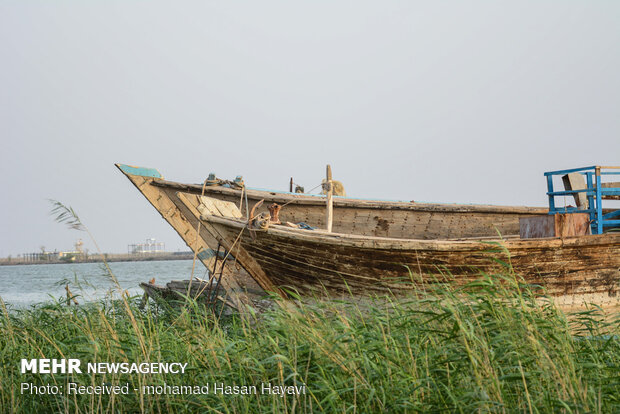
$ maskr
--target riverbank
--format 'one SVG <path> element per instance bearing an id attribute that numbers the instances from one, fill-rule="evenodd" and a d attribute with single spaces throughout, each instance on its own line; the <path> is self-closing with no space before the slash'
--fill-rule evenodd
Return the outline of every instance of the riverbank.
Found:
<path id="1" fill-rule="evenodd" d="M 291 312 L 277 308 L 250 322 L 234 315 L 222 319 L 190 302 L 185 308 L 138 308 L 137 301 L 125 299 L 82 306 L 48 304 L 17 312 L 0 310 L 0 345 L 6 362 L 0 368 L 0 406 L 13 413 L 48 412 L 238 412 L 248 413 L 303 412 L 582 412 L 612 413 L 620 411 L 620 358 L 619 319 L 606 317 L 604 310 L 595 308 L 568 317 L 552 305 L 540 306 L 522 286 L 505 287 L 505 281 L 495 276 L 481 276 L 480 280 L 456 291 L 449 287 L 415 292 L 406 303 L 384 296 L 361 308 L 356 301 L 318 301 Z M 20 372 L 20 360 L 42 358 L 75 358 L 85 367 L 92 362 L 98 367 L 119 363 L 184 364 L 184 373 L 84 371 L 80 373 L 55 374 Z M 79 386 L 119 386 L 126 390 L 116 394 L 77 392 Z M 55 386 L 56 393 L 40 393 Z"/>
<path id="2" fill-rule="evenodd" d="M 193 252 L 167 252 L 165 253 L 133 254 L 116 254 L 106 253 L 103 255 L 106 262 L 125 262 L 148 261 L 186 260 L 194 257 Z M 84 263 L 99 263 L 103 262 L 102 255 L 94 254 L 86 257 L 78 258 L 77 257 L 73 260 L 52 259 L 36 260 L 32 260 L 20 258 L 0 258 L 0 266 L 13 265 L 28 265 L 51 264 Z"/>

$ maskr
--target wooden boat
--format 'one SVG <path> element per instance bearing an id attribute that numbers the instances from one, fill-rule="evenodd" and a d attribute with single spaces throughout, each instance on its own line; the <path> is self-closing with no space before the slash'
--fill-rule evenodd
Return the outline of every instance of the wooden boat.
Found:
<path id="1" fill-rule="evenodd" d="M 506 273 L 505 263 L 509 263 L 516 274 L 523 276 L 526 283 L 543 287 L 549 295 L 569 297 L 572 301 L 576 296 L 597 302 L 609 301 L 616 297 L 620 280 L 620 233 L 576 237 L 521 240 L 516 239 L 488 241 L 462 240 L 429 240 L 403 239 L 333 233 L 320 230 L 308 230 L 273 224 L 265 228 L 248 228 L 248 222 L 238 214 L 227 216 L 222 213 L 221 201 L 189 194 L 180 195 L 192 213 L 219 242 L 232 251 L 243 266 L 265 289 L 275 291 L 288 287 L 304 294 L 326 291 L 332 294 L 350 293 L 354 295 L 411 289 L 417 283 L 451 282 L 462 283 L 480 278 L 480 273 Z"/>
<path id="2" fill-rule="evenodd" d="M 245 272 L 262 288 L 286 297 L 286 289 L 291 288 L 303 294 L 320 291 L 338 294 L 345 292 L 360 294 L 410 289 L 409 280 L 465 282 L 479 276 L 480 272 L 496 272 L 502 270 L 498 260 L 511 262 L 516 272 L 524 276 L 527 282 L 544 286 L 551 295 L 600 299 L 615 297 L 620 279 L 620 235 L 612 234 L 586 237 L 518 240 L 518 219 L 547 213 L 545 208 L 456 205 L 340 199 L 334 199 L 333 233 L 272 225 L 265 229 L 249 229 L 247 216 L 237 207 L 246 194 L 250 206 L 260 199 L 285 205 L 280 214 L 281 222 L 304 222 L 314 227 L 323 227 L 325 218 L 325 198 L 287 193 L 182 184 L 163 180 L 158 171 L 118 165 L 123 172 L 177 231 L 207 267 L 215 269 L 219 258 L 224 289 L 240 292 L 244 291 L 237 274 Z M 234 256 L 234 266 L 229 259 L 225 272 L 220 247 Z M 498 239 L 498 230 L 505 238 Z"/>

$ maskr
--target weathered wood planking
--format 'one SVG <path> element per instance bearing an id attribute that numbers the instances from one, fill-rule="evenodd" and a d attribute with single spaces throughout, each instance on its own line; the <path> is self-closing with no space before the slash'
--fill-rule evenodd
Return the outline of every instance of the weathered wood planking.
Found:
<path id="1" fill-rule="evenodd" d="M 252 265 L 246 268 L 251 275 L 257 267 L 278 287 L 291 287 L 303 294 L 316 293 L 325 290 L 333 295 L 349 291 L 355 294 L 404 290 L 411 289 L 411 284 L 402 282 L 411 280 L 421 283 L 451 282 L 462 283 L 478 278 L 481 271 L 488 273 L 505 273 L 505 269 L 495 259 L 511 263 L 516 273 L 524 277 L 526 283 L 544 286 L 550 294 L 555 296 L 597 294 L 614 297 L 617 293 L 620 276 L 620 233 L 582 237 L 527 240 L 510 240 L 485 243 L 476 241 L 420 240 L 406 240 L 311 231 L 274 226 L 265 231 L 256 230 L 254 239 L 245 228 L 245 221 L 203 214 L 203 221 L 224 240 L 240 237 L 241 248 L 252 260 Z"/>
<path id="2" fill-rule="evenodd" d="M 490 238 L 500 232 L 504 235 L 518 234 L 518 218 L 544 214 L 548 211 L 542 208 L 484 206 L 372 201 L 334 198 L 334 234 L 319 230 L 309 231 L 273 226 L 266 231 L 254 230 L 255 237 L 250 236 L 244 220 L 225 218 L 243 216 L 236 207 L 221 201 L 239 204 L 240 191 L 222 187 L 205 187 L 205 194 L 218 200 L 205 203 L 205 199 L 196 196 L 203 187 L 164 181 L 160 175 L 148 170 L 144 172 L 123 171 L 127 176 L 197 254 L 205 265 L 212 266 L 214 258 L 213 251 L 220 244 L 232 252 L 237 261 L 227 264 L 223 285 L 228 290 L 240 288 L 237 282 L 240 273 L 249 273 L 262 288 L 286 296 L 280 288 L 291 287 L 303 293 L 316 292 L 324 288 L 331 293 L 351 291 L 355 294 L 407 289 L 400 281 L 412 279 L 420 283 L 432 283 L 445 281 L 462 282 L 478 277 L 479 271 L 492 272 L 505 271 L 493 259 L 507 260 L 507 254 L 493 250 L 493 244 L 469 240 L 454 241 L 444 239 Z M 597 236 L 540 240 L 505 240 L 498 243 L 510 252 L 510 260 L 516 271 L 524 276 L 528 283 L 544 285 L 553 295 L 575 302 L 582 298 L 616 298 L 620 274 L 619 233 Z M 304 222 L 320 228 L 325 226 L 325 198 L 254 190 L 247 190 L 250 207 L 260 199 L 281 204 L 291 202 L 280 213 L 281 221 Z"/>
<path id="3" fill-rule="evenodd" d="M 588 213 L 571 213 L 563 214 L 557 213 L 553 215 L 546 215 L 535 217 L 520 218 L 520 239 L 559 237 L 584 236 L 590 234 L 590 217 Z"/>
<path id="4" fill-rule="evenodd" d="M 212 253 L 214 245 L 217 249 L 217 241 L 207 232 L 198 232 L 199 226 L 191 224 L 187 218 L 193 216 L 188 211 L 182 212 L 177 204 L 182 203 L 175 203 L 176 193 L 163 187 L 153 185 L 159 178 L 150 173 L 143 175 L 138 175 L 140 169 L 136 169 L 136 174 L 133 174 L 134 170 L 129 170 L 118 164 L 116 166 L 120 169 L 161 215 L 177 232 L 202 263 L 209 269 L 213 269 L 216 257 Z M 235 279 L 235 270 L 230 266 L 225 266 L 222 276 L 221 284 L 236 306 L 248 304 L 249 300 L 239 284 Z"/>
<path id="5" fill-rule="evenodd" d="M 202 250 L 199 254 L 199 259 L 206 258 L 214 261 L 215 253 L 218 249 L 218 244 L 221 244 L 222 248 L 219 254 L 221 259 L 217 261 L 216 275 L 222 270 L 222 255 L 225 255 L 225 245 L 221 243 L 206 230 L 203 225 L 199 225 L 199 221 L 184 202 L 179 198 L 176 190 L 168 188 L 164 188 L 164 193 L 176 206 L 180 214 L 188 223 L 191 228 L 199 231 L 199 236 L 210 248 L 207 250 Z M 243 292 L 255 292 L 248 299 L 252 299 L 257 295 L 256 291 L 262 289 L 250 275 L 235 261 L 229 259 L 234 259 L 234 255 L 230 255 L 226 261 L 224 267 L 224 271 L 234 277 L 235 283 L 240 287 Z"/>
<path id="6" fill-rule="evenodd" d="M 569 191 L 576 190 L 583 190 L 587 189 L 586 181 L 584 175 L 577 173 L 570 173 L 563 176 L 562 175 L 562 179 L 565 190 Z M 588 202 L 586 193 L 577 193 L 572 195 L 578 208 L 583 209 L 588 209 Z"/>
<path id="7" fill-rule="evenodd" d="M 420 203 L 361 200 L 333 197 L 333 231 L 339 233 L 351 233 L 364 235 L 403 238 L 434 239 L 441 238 L 467 238 L 497 236 L 498 232 L 504 236 L 519 235 L 519 218 L 547 214 L 548 209 L 535 207 L 522 207 Z M 266 200 L 259 212 L 267 212 L 266 207 L 274 202 L 281 204 L 290 203 L 279 212 L 282 222 L 304 222 L 314 227 L 327 228 L 325 209 L 326 201 L 324 197 L 253 190 L 249 189 L 247 194 L 250 207 L 262 199 Z M 204 188 L 205 195 L 239 205 L 241 194 L 240 190 L 216 186 Z M 203 186 L 176 183 L 168 181 L 158 180 L 152 184 L 192 194 L 201 194 Z"/>
<path id="8" fill-rule="evenodd" d="M 213 238 L 235 257 L 236 261 L 241 264 L 244 268 L 258 284 L 261 288 L 268 292 L 276 293 L 283 297 L 287 296 L 263 273 L 261 268 L 247 252 L 242 248 L 239 242 L 241 230 L 233 237 L 227 232 L 224 234 L 220 234 L 219 229 L 213 226 L 209 222 L 199 219 L 206 214 L 215 214 L 223 217 L 222 211 L 233 211 L 233 217 L 238 217 L 240 213 L 233 203 L 226 202 L 219 200 L 187 193 L 177 193 L 178 198 L 186 207 L 193 220 L 203 224 L 202 229 L 205 238 Z"/>
<path id="9" fill-rule="evenodd" d="M 601 186 L 603 188 L 620 188 L 620 182 L 609 182 L 605 183 L 602 183 Z M 604 199 L 613 200 L 620 200 L 620 196 L 618 195 L 607 195 L 609 196 L 605 196 L 601 197 Z"/>

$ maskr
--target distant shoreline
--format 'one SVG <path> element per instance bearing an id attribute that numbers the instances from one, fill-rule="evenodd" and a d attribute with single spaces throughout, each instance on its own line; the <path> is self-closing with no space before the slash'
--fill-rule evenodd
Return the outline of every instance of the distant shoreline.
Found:
<path id="1" fill-rule="evenodd" d="M 107 262 L 159 261 L 180 260 L 184 260 L 193 259 L 194 255 L 192 252 L 172 252 L 170 253 L 133 254 L 104 254 L 105 258 Z M 25 265 L 63 264 L 76 263 L 100 263 L 104 261 L 101 255 L 93 255 L 83 259 L 71 261 L 72 260 L 26 260 L 22 258 L 4 258 L 0 259 L 0 266 Z"/>

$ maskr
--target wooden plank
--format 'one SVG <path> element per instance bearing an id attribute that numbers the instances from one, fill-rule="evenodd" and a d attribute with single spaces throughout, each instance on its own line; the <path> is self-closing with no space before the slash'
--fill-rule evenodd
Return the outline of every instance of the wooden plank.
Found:
<path id="1" fill-rule="evenodd" d="M 602 183 L 601 186 L 603 188 L 620 188 L 620 182 L 609 182 L 605 183 Z M 620 195 L 605 195 L 607 196 L 602 196 L 603 199 L 612 200 L 620 200 Z"/>
<path id="2" fill-rule="evenodd" d="M 326 192 L 326 200 L 327 204 L 326 213 L 326 228 L 328 232 L 332 232 L 333 222 L 333 190 L 332 175 L 331 166 L 327 164 L 326 171 L 326 183 L 325 183 L 327 187 Z"/>
<path id="3" fill-rule="evenodd" d="M 502 206 L 470 204 L 449 204 L 394 201 L 370 200 L 338 197 L 334 199 L 334 207 L 347 207 L 363 209 L 388 209 L 420 211 L 471 212 L 480 213 L 521 214 L 544 214 L 548 212 L 548 207 Z M 248 198 L 257 201 L 264 198 L 265 204 L 274 203 L 283 204 L 290 202 L 296 205 L 315 206 L 325 206 L 323 197 L 304 194 L 293 194 L 252 189 L 246 189 Z M 172 188 L 178 191 L 194 194 L 201 194 L 203 189 L 202 185 L 181 183 L 163 180 L 156 180 L 152 185 Z M 240 198 L 241 190 L 217 186 L 206 186 L 205 195 L 216 198 L 223 198 L 216 195 L 221 195 L 236 203 Z"/>
<path id="4" fill-rule="evenodd" d="M 586 181 L 583 175 L 579 173 L 570 173 L 561 177 L 566 191 L 581 190 L 587 189 Z M 573 197 L 578 208 L 583 209 L 588 209 L 589 204 L 585 193 L 575 193 Z"/>
<path id="5" fill-rule="evenodd" d="M 201 204 L 206 205 L 213 206 L 209 209 L 214 212 L 217 211 L 221 215 L 226 217 L 241 218 L 242 214 L 241 212 L 234 203 L 209 197 L 201 196 L 200 200 Z"/>
<path id="6" fill-rule="evenodd" d="M 394 202 L 377 202 L 334 197 L 332 231 L 340 233 L 351 233 L 391 237 L 428 239 L 447 238 L 493 237 L 499 233 L 505 236 L 519 235 L 519 217 L 546 214 L 548 210 L 544 208 L 514 207 Z M 266 212 L 266 207 L 275 202 L 281 205 L 287 204 L 280 212 L 281 222 L 304 222 L 316 228 L 327 228 L 325 198 L 314 196 L 300 195 L 254 190 L 247 191 L 249 205 L 253 205 L 261 199 L 265 200 L 264 206 L 259 209 L 259 213 Z M 206 187 L 204 192 L 207 196 L 238 204 L 241 194 L 239 190 L 221 187 Z M 182 189 L 189 194 L 201 194 L 202 186 L 165 182 L 164 187 L 175 190 Z M 160 186 L 163 181 L 159 180 L 152 185 Z"/>
<path id="7" fill-rule="evenodd" d="M 582 236 L 590 234 L 590 218 L 588 213 L 571 213 L 567 214 L 558 214 L 554 215 L 555 221 L 555 237 L 563 237 Z"/>
<path id="8" fill-rule="evenodd" d="M 199 196 L 200 203 L 197 207 L 198 211 L 202 214 L 209 214 L 222 216 L 236 218 L 241 218 L 242 216 L 240 211 L 234 203 L 216 199 L 204 196 Z"/>
<path id="9" fill-rule="evenodd" d="M 412 289 L 413 285 L 398 283 L 413 276 L 422 283 L 435 283 L 437 276 L 456 283 L 464 283 L 478 278 L 482 270 L 490 274 L 507 271 L 493 259 L 508 260 L 507 253 L 488 244 L 472 241 L 435 241 L 397 240 L 374 237 L 357 237 L 317 231 L 304 231 L 275 225 L 264 231 L 257 231 L 254 239 L 244 232 L 241 236 L 244 248 L 276 286 L 291 286 L 302 293 L 319 292 L 325 289 L 337 295 L 351 289 L 354 294 Z M 612 297 L 617 293 L 620 276 L 620 234 L 597 236 L 505 241 L 497 241 L 498 245 L 506 247 L 515 272 L 524 277 L 527 283 L 545 285 L 552 295 L 578 295 L 596 293 Z M 210 217 L 215 227 L 234 229 L 238 227 L 238 222 L 220 217 Z"/>
<path id="10" fill-rule="evenodd" d="M 215 209 L 213 205 L 210 203 L 202 203 L 202 202 L 197 206 L 197 210 L 201 213 L 199 214 L 210 215 L 217 215 L 219 214 L 219 210 Z"/>
<path id="11" fill-rule="evenodd" d="M 601 186 L 603 188 L 620 188 L 620 182 L 605 182 L 607 183 L 602 183 Z"/>
<path id="12" fill-rule="evenodd" d="M 207 239 L 199 235 L 199 229 L 192 227 L 176 205 L 173 200 L 167 192 L 165 187 L 159 187 L 152 184 L 160 179 L 155 177 L 138 175 L 134 175 L 124 170 L 117 164 L 120 169 L 161 215 L 175 230 L 188 246 L 197 256 L 207 269 L 212 269 L 215 262 L 215 256 L 200 254 L 213 249 L 217 249 L 217 243 L 214 238 L 211 240 L 212 246 L 209 245 Z M 227 291 L 236 307 L 243 312 L 245 305 L 249 305 L 249 299 L 242 290 L 239 284 L 235 279 L 235 273 L 233 268 L 227 266 L 224 270 L 221 282 L 223 288 Z"/>
<path id="13" fill-rule="evenodd" d="M 203 225 L 199 224 L 200 220 L 191 212 L 184 202 L 179 199 L 176 190 L 169 188 L 164 188 L 166 194 L 174 203 L 179 210 L 179 214 L 187 221 L 190 227 L 199 230 L 199 237 L 207 243 L 210 248 L 200 252 L 198 257 L 202 260 L 208 257 L 215 258 L 217 249 L 219 242 L 215 237 L 205 230 Z M 230 269 L 230 272 L 235 275 L 235 280 L 239 285 L 243 292 L 254 294 L 262 289 L 250 275 L 236 261 L 226 260 L 226 270 Z M 218 254 L 221 259 L 226 255 L 222 248 Z M 217 263 L 222 263 L 219 259 Z M 253 305 L 257 304 L 252 301 Z M 250 295 L 249 299 L 253 299 Z"/>
<path id="14" fill-rule="evenodd" d="M 520 219 L 520 238 L 525 239 L 540 238 L 581 236 L 590 234 L 590 222 L 588 213 L 575 213 L 559 214 L 534 217 L 529 217 Z"/>
<path id="15" fill-rule="evenodd" d="M 227 220 L 214 206 L 218 200 L 201 197 L 192 194 L 179 192 L 176 196 L 181 200 L 196 219 L 200 220 L 205 230 L 213 237 L 227 250 L 233 254 L 237 260 L 246 270 L 258 284 L 259 286 L 267 292 L 272 292 L 280 295 L 281 297 L 286 298 L 287 296 L 284 292 L 272 283 L 259 266 L 238 242 L 240 235 L 246 231 L 246 222 L 239 219 L 230 219 L 235 221 L 236 225 L 232 230 L 224 229 L 211 225 L 211 221 L 204 220 L 207 218 L 216 218 Z M 214 214 L 210 215 L 201 214 L 198 208 L 201 204 L 206 209 Z"/>
<path id="16" fill-rule="evenodd" d="M 555 237 L 555 220 L 554 215 L 544 215 L 544 216 L 521 218 L 519 221 L 520 225 L 520 239 L 544 238 Z"/>

